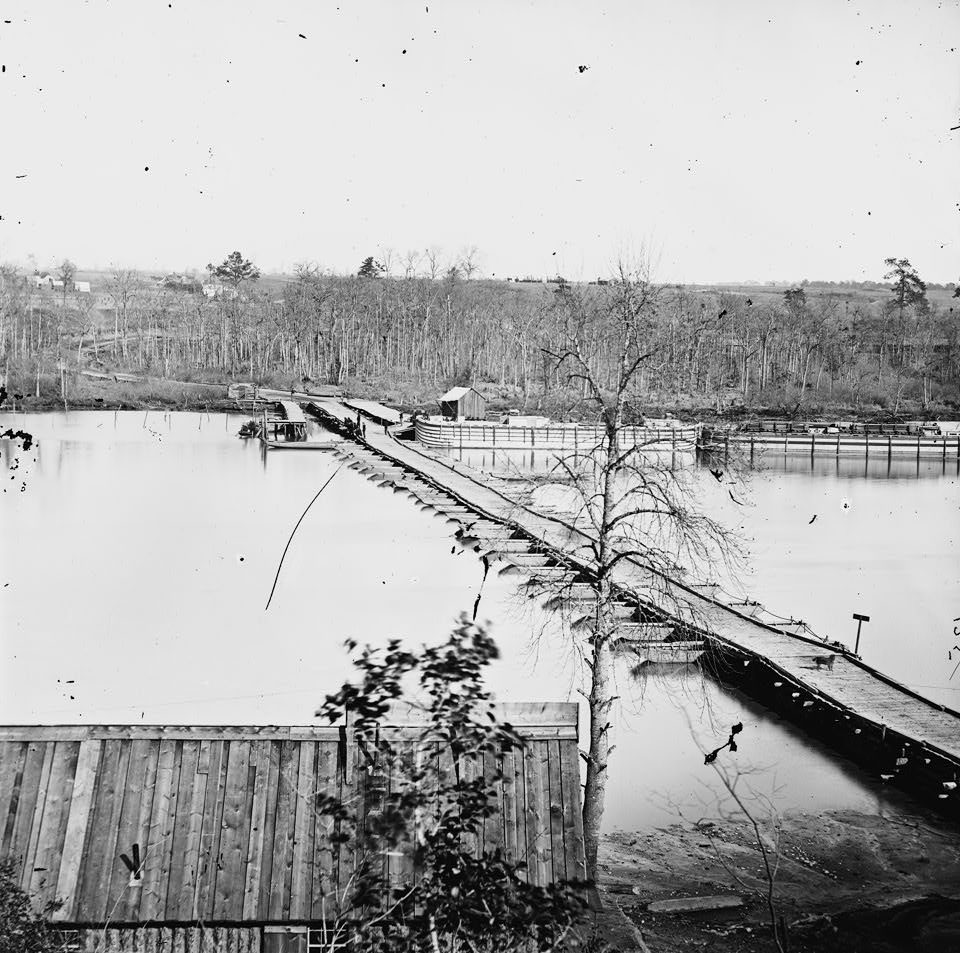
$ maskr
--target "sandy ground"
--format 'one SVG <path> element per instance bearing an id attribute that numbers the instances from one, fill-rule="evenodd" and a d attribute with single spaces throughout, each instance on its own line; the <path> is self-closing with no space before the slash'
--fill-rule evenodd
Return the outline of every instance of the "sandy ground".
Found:
<path id="1" fill-rule="evenodd" d="M 848 811 L 783 817 L 774 898 L 777 915 L 786 922 L 790 953 L 809 951 L 891 953 L 904 950 L 913 953 L 960 951 L 960 828 L 934 815 L 884 817 Z M 618 906 L 635 930 L 621 920 L 617 946 L 659 953 L 663 951 L 732 951 L 736 953 L 776 950 L 770 932 L 764 867 L 752 827 L 745 821 L 698 827 L 676 825 L 647 833 L 608 835 L 601 849 L 601 894 L 604 904 Z M 744 899 L 743 908 L 694 913 L 650 913 L 646 904 L 675 897 L 734 895 Z"/>

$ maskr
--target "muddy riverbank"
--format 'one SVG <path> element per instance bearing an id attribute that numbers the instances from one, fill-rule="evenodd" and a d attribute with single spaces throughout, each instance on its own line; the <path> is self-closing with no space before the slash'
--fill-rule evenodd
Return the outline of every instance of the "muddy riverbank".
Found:
<path id="1" fill-rule="evenodd" d="M 770 824 L 762 824 L 775 870 L 773 899 L 777 915 L 786 923 L 790 953 L 855 953 L 859 951 L 942 951 L 960 949 L 960 828 L 930 813 L 883 815 L 846 811 L 798 813 L 782 817 L 778 847 Z M 651 953 L 696 950 L 748 953 L 773 950 L 766 894 L 769 882 L 753 828 L 744 817 L 719 824 L 681 825 L 634 833 L 617 832 L 607 836 L 602 848 L 600 882 L 605 903 L 615 903 L 639 932 Z M 692 912 L 651 912 L 647 907 L 657 901 L 719 896 L 740 898 L 742 906 Z"/>

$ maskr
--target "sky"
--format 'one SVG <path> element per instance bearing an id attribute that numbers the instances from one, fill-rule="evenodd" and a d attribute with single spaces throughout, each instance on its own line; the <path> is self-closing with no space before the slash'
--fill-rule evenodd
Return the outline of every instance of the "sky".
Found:
<path id="1" fill-rule="evenodd" d="M 237 248 L 268 272 L 309 261 L 336 272 L 354 272 L 364 256 L 436 247 L 446 261 L 474 245 L 485 276 L 556 275 L 580 280 L 608 274 L 617 261 L 649 259 L 659 281 L 878 280 L 886 257 L 908 257 L 928 282 L 960 280 L 960 129 L 960 44 L 960 0 L 804 0 L 564 2 L 297 2 L 4 1 L 0 15 L 0 117 L 0 260 L 44 268 L 68 257 L 82 268 L 200 269 Z"/>

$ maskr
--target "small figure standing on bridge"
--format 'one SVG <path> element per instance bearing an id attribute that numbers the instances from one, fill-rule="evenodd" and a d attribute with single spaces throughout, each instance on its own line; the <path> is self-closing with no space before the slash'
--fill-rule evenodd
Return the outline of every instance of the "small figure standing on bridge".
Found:
<path id="1" fill-rule="evenodd" d="M 384 424 L 383 425 L 384 429 L 384 433 L 385 435 L 389 435 L 389 427 L 390 425 L 388 421 L 384 420 Z"/>
<path id="2" fill-rule="evenodd" d="M 365 423 L 361 423 L 361 434 L 363 439 L 366 440 L 366 432 Z"/>

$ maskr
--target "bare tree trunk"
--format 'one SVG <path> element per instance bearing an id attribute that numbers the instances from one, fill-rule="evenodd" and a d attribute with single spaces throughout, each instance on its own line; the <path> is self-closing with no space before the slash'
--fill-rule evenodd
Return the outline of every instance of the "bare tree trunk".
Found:
<path id="1" fill-rule="evenodd" d="M 612 750 L 611 739 L 612 724 L 610 714 L 613 698 L 614 675 L 612 643 L 609 637 L 605 608 L 600 595 L 597 606 L 598 630 L 595 636 L 591 661 L 592 675 L 588 702 L 590 721 L 590 735 L 583 808 L 583 822 L 587 872 L 591 880 L 596 878 L 598 850 L 605 804 L 605 795 L 609 756 Z"/>

